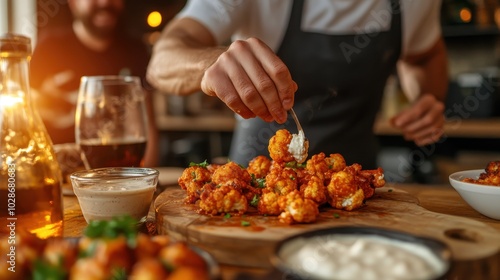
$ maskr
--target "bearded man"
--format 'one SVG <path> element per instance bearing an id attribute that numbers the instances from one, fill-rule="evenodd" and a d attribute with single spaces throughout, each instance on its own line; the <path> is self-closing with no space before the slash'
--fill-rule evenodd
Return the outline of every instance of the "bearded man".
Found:
<path id="1" fill-rule="evenodd" d="M 144 162 L 144 166 L 156 166 L 158 161 L 158 139 L 151 102 L 151 89 L 145 81 L 145 74 L 149 59 L 149 52 L 141 40 L 133 38 L 123 32 L 122 24 L 124 8 L 124 0 L 68 0 L 68 4 L 74 20 L 71 25 L 60 27 L 48 33 L 40 34 L 40 38 L 35 48 L 31 62 L 31 84 L 34 91 L 35 103 L 45 124 L 54 144 L 75 142 L 74 119 L 79 84 L 81 76 L 116 75 L 125 75 L 140 76 L 146 89 L 149 110 L 149 128 L 148 143 Z"/>

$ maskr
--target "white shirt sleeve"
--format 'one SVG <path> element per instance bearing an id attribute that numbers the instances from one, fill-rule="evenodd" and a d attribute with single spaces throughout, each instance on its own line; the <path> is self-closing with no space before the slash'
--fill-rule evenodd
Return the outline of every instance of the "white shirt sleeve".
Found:
<path id="1" fill-rule="evenodd" d="M 178 13 L 177 17 L 187 17 L 192 18 L 198 21 L 210 30 L 217 43 L 220 44 L 227 42 L 229 39 L 239 28 L 246 20 L 245 10 L 248 10 L 249 1 L 227 0 L 190 0 L 182 10 Z"/>
<path id="2" fill-rule="evenodd" d="M 441 1 L 431 0 L 403 0 L 401 3 L 402 12 L 403 42 L 402 55 L 418 54 L 424 52 L 433 46 L 441 35 L 440 15 Z"/>
<path id="3" fill-rule="evenodd" d="M 258 37 L 276 51 L 279 47 L 287 27 L 292 1 L 278 0 L 252 0 L 248 1 L 242 0 L 189 0 L 183 10 L 178 13 L 177 17 L 188 17 L 198 21 L 210 30 L 217 43 L 222 44 L 226 43 L 230 40 L 245 39 L 249 37 Z"/>

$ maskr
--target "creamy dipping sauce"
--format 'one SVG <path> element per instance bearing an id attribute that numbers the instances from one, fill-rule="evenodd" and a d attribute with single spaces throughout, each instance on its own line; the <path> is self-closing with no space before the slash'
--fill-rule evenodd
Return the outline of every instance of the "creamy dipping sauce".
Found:
<path id="1" fill-rule="evenodd" d="M 306 139 L 303 131 L 299 131 L 298 134 L 292 134 L 292 139 L 288 147 L 288 152 L 293 155 L 293 156 L 298 163 L 302 163 L 307 159 L 308 153 L 308 142 Z"/>
<path id="2" fill-rule="evenodd" d="M 302 238 L 294 240 L 280 251 L 280 256 L 289 267 L 302 274 L 310 276 L 315 279 L 362 279 L 366 280 L 375 279 L 432 279 L 444 273 L 448 266 L 427 247 L 417 244 L 395 240 L 374 235 L 350 234 L 351 235 L 333 234 L 309 238 Z"/>
<path id="3" fill-rule="evenodd" d="M 119 216 L 127 214 L 132 217 L 140 220 L 147 215 L 152 201 L 156 185 L 145 185 L 144 181 L 138 181 L 130 180 L 127 181 L 104 185 L 94 185 L 85 187 L 73 188 L 76 194 L 84 216 L 87 222 L 91 220 L 108 220 L 115 216 Z"/>

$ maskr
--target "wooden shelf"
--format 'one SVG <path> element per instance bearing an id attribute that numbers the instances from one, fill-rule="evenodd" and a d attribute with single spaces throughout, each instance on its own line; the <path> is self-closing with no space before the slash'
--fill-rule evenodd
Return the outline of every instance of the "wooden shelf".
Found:
<path id="1" fill-rule="evenodd" d="M 445 136 L 449 137 L 468 138 L 500 138 L 500 118 L 489 118 L 487 119 L 478 119 L 450 120 L 445 123 Z M 401 132 L 390 125 L 388 120 L 378 120 L 374 126 L 374 130 L 377 135 L 386 136 L 392 136 L 401 135 Z"/>
<path id="2" fill-rule="evenodd" d="M 489 26 L 482 27 L 474 25 L 445 25 L 441 27 L 444 38 L 455 37 L 459 37 L 480 36 L 484 36 L 499 35 L 500 31 L 498 27 L 493 25 Z"/>
<path id="3" fill-rule="evenodd" d="M 208 115 L 186 116 L 179 116 L 161 115 L 156 117 L 157 126 L 160 131 L 192 131 L 215 132 L 229 132 L 233 131 L 236 123 L 234 116 L 230 115 Z"/>
<path id="4" fill-rule="evenodd" d="M 164 131 L 193 131 L 216 132 L 229 132 L 233 131 L 236 123 L 234 116 L 230 115 L 218 115 L 181 116 L 176 116 L 162 115 L 157 117 L 157 125 L 159 130 Z M 447 137 L 470 138 L 500 138 L 500 118 L 488 118 L 486 119 L 474 119 L 450 120 L 445 123 L 445 134 Z M 377 135 L 384 136 L 394 136 L 401 135 L 400 131 L 389 124 L 388 120 L 380 119 L 374 124 L 374 130 Z"/>

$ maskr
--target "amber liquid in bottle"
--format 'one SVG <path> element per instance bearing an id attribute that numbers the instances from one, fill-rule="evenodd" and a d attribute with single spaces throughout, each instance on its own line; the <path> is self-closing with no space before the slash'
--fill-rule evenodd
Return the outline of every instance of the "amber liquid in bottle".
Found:
<path id="1" fill-rule="evenodd" d="M 63 228 L 63 215 L 61 185 L 61 172 L 52 145 L 50 138 L 40 118 L 32 108 L 29 93 L 29 57 L 31 53 L 30 39 L 19 35 L 8 34 L 0 37 L 0 203 L 0 233 L 14 236 L 19 232 L 27 231 L 35 234 L 40 238 L 45 238 L 62 236 Z"/>

